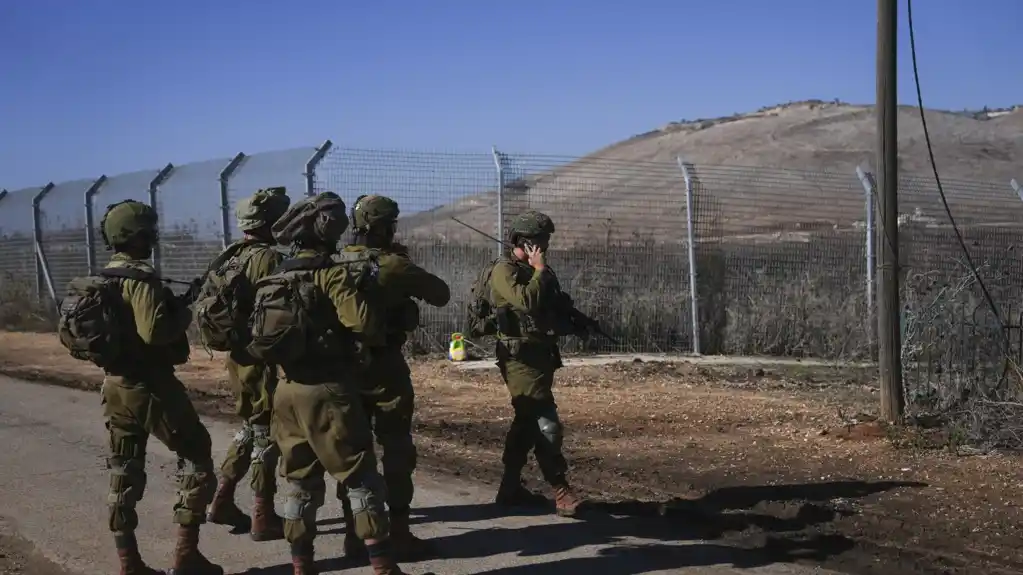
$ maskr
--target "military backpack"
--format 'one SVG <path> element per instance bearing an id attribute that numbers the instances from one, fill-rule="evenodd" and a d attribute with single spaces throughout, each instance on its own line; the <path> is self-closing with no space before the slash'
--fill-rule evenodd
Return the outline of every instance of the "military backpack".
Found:
<path id="1" fill-rule="evenodd" d="M 376 285 L 377 278 L 380 270 L 379 261 L 382 251 L 373 248 L 357 251 L 341 251 L 331 256 L 332 261 L 343 265 L 347 268 L 349 273 L 354 275 L 357 289 L 366 289 Z"/>
<path id="2" fill-rule="evenodd" d="M 475 280 L 471 287 L 470 297 L 467 306 L 467 319 L 468 333 L 470 337 L 479 337 L 492 336 L 498 334 L 498 327 L 496 310 L 492 303 L 490 282 L 493 269 L 500 259 L 495 259 L 479 271 Z"/>
<path id="3" fill-rule="evenodd" d="M 314 273 L 319 269 L 336 265 L 327 255 L 311 258 L 298 258 L 286 260 L 274 273 L 259 280 L 255 285 L 255 298 L 251 320 L 250 340 L 246 348 L 250 355 L 262 362 L 284 366 L 300 361 L 322 358 L 340 359 L 354 352 L 354 340 L 351 333 L 338 319 L 332 302 L 314 283 Z M 362 270 L 364 258 L 341 264 L 356 273 Z M 371 277 L 359 277 L 364 287 Z"/>
<path id="4" fill-rule="evenodd" d="M 130 340 L 122 330 L 128 322 L 121 290 L 124 279 L 146 280 L 154 276 L 151 272 L 129 267 L 104 268 L 98 274 L 75 278 L 68 284 L 65 297 L 60 302 L 57 331 L 60 343 L 69 351 L 71 356 L 82 361 L 88 361 L 101 368 L 110 368 L 120 363 L 131 353 Z"/>
<path id="5" fill-rule="evenodd" d="M 261 249 L 273 249 L 262 246 L 243 251 L 247 247 L 253 246 L 253 242 L 239 242 L 229 247 L 211 263 L 194 304 L 195 318 L 201 341 L 208 348 L 217 351 L 226 352 L 244 348 L 249 338 L 248 322 L 255 297 L 255 288 L 245 273 L 245 268 L 250 259 Z"/>

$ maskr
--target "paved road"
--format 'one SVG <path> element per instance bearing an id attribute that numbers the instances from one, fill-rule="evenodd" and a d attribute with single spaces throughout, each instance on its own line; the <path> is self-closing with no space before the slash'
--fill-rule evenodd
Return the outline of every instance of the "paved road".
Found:
<path id="1" fill-rule="evenodd" d="M 404 566 L 412 575 L 435 570 L 439 575 L 481 573 L 508 575 L 580 574 L 633 575 L 649 573 L 794 575 L 829 573 L 819 569 L 769 563 L 749 552 L 700 541 L 676 540 L 684 535 L 653 528 L 629 518 L 608 518 L 598 522 L 563 520 L 546 515 L 492 518 L 488 490 L 449 478 L 418 475 L 415 528 L 420 535 L 437 539 L 447 558 Z M 0 445 L 4 446 L 0 476 L 0 516 L 11 522 L 19 534 L 33 542 L 48 558 L 78 573 L 116 573 L 116 559 L 105 524 L 106 473 L 104 466 L 105 441 L 97 394 L 33 384 L 0 376 Z M 145 557 L 156 566 L 167 566 L 173 544 L 171 519 L 173 457 L 154 440 L 149 453 L 149 484 L 139 508 L 141 519 L 139 537 Z M 205 526 L 202 545 L 209 557 L 223 564 L 229 573 L 289 574 L 287 544 L 281 541 L 256 544 L 244 536 L 232 535 L 222 526 Z M 369 567 L 356 567 L 329 559 L 342 544 L 338 522 L 339 506 L 332 500 L 320 512 L 322 534 L 316 542 L 324 573 L 345 571 L 369 573 Z M 222 422 L 209 421 L 218 462 L 226 448 L 233 430 Z M 248 493 L 240 490 L 239 499 L 247 505 Z"/>

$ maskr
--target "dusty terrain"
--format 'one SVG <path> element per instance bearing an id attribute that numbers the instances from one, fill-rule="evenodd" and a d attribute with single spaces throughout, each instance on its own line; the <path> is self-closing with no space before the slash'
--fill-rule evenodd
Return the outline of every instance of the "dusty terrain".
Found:
<path id="1" fill-rule="evenodd" d="M 642 362 L 585 368 L 575 367 L 559 371 L 556 391 L 569 434 L 566 443 L 574 480 L 593 500 L 593 511 L 636 516 L 665 516 L 677 520 L 680 532 L 696 530 L 703 537 L 767 550 L 781 561 L 808 562 L 856 574 L 1023 573 L 1023 500 L 1018 457 L 1006 454 L 979 454 L 955 447 L 955 439 L 939 433 L 895 433 L 869 421 L 877 401 L 871 373 L 823 367 L 714 368 Z M 494 370 L 462 371 L 442 361 L 413 362 L 419 400 L 416 428 L 422 466 L 489 483 L 498 478 L 501 443 L 510 415 L 506 392 Z M 0 334 L 0 371 L 11 376 L 94 389 L 101 381 L 98 371 L 69 357 L 50 334 Z M 191 363 L 179 372 L 205 413 L 229 415 L 231 408 L 220 360 L 196 349 Z"/>
<path id="2" fill-rule="evenodd" d="M 69 575 L 67 571 L 58 565 L 42 557 L 34 548 L 32 544 L 17 536 L 5 523 L 0 517 L 0 575 Z"/>

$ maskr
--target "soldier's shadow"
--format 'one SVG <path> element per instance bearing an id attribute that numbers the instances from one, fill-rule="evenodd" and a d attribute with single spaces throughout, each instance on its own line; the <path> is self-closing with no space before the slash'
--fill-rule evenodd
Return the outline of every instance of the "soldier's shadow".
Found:
<path id="1" fill-rule="evenodd" d="M 580 510 L 579 521 L 542 523 L 521 527 L 488 526 L 477 530 L 468 524 L 455 527 L 462 531 L 430 539 L 439 548 L 438 560 L 469 560 L 508 554 L 533 558 L 570 552 L 579 548 L 597 546 L 596 556 L 559 559 L 553 562 L 500 568 L 486 573 L 536 575 L 593 571 L 613 575 L 635 575 L 656 570 L 727 563 L 746 568 L 795 561 L 820 562 L 854 548 L 855 542 L 843 536 L 806 533 L 806 529 L 855 513 L 830 503 L 839 500 L 850 500 L 901 487 L 923 487 L 924 483 L 843 481 L 837 482 L 767 486 L 741 486 L 718 489 L 697 500 L 673 500 L 665 502 L 640 502 L 592 503 Z M 505 510 L 488 504 L 431 507 L 415 509 L 421 522 L 452 523 L 489 522 L 508 516 Z M 715 540 L 730 532 L 743 532 L 756 529 L 760 534 L 753 549 L 713 543 L 685 543 L 696 540 Z M 794 503 L 781 516 L 749 510 L 765 501 Z M 317 565 L 323 573 L 357 566 L 343 559 L 322 559 Z M 246 572 L 264 575 L 283 575 L 290 572 L 288 565 Z M 525 513 L 548 515 L 553 509 L 533 509 Z"/>
<path id="2" fill-rule="evenodd" d="M 595 557 L 561 559 L 553 563 L 503 568 L 492 573 L 581 573 L 592 570 L 611 575 L 631 575 L 657 570 L 728 562 L 738 567 L 754 567 L 773 563 L 801 561 L 820 562 L 854 548 L 856 542 L 843 536 L 812 534 L 807 530 L 856 513 L 841 503 L 902 487 L 925 487 L 925 483 L 839 481 L 822 483 L 728 487 L 715 490 L 696 500 L 674 500 L 663 502 L 631 501 L 589 504 L 580 512 L 579 521 L 571 523 L 547 523 L 512 529 L 493 527 L 433 538 L 445 559 L 470 559 L 513 553 L 520 557 L 554 555 L 589 546 L 604 546 Z M 493 506 L 457 506 L 420 509 L 426 520 L 440 522 L 496 519 L 501 513 Z M 685 541 L 719 539 L 727 533 L 755 533 L 756 547 L 741 549 L 731 546 L 707 543 L 685 544 Z M 775 515 L 751 510 L 763 502 L 781 503 L 784 511 Z"/>

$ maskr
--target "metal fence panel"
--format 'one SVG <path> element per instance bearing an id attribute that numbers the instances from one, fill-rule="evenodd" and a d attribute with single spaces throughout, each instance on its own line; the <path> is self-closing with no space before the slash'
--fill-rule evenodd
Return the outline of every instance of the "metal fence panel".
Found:
<path id="1" fill-rule="evenodd" d="M 464 330 L 465 309 L 471 285 L 478 270 L 493 258 L 496 252 L 495 243 L 449 220 L 450 215 L 459 215 L 488 233 L 495 233 L 496 213 L 493 207 L 496 198 L 497 172 L 492 155 L 486 153 L 478 154 L 431 153 L 332 148 L 316 169 L 316 191 L 330 190 L 339 194 L 349 207 L 362 194 L 384 194 L 399 202 L 401 214 L 397 239 L 408 246 L 414 262 L 447 281 L 452 291 L 451 301 L 442 310 L 421 304 L 421 321 L 426 325 L 417 338 L 418 343 L 433 351 L 445 349 L 451 333 Z"/>
<path id="2" fill-rule="evenodd" d="M 864 189 L 855 174 L 809 172 L 781 167 L 691 166 L 685 175 L 676 158 L 641 161 L 612 160 L 600 155 L 584 158 L 505 153 L 498 150 L 464 154 L 330 147 L 314 171 L 314 191 L 336 190 L 350 206 L 359 195 L 381 193 L 397 199 L 403 209 L 398 234 L 418 263 L 448 280 L 454 297 L 444 309 L 424 307 L 421 345 L 440 350 L 452 332 L 464 329 L 465 306 L 475 273 L 504 249 L 451 217 L 503 238 L 513 217 L 530 208 L 550 213 L 557 225 L 550 262 L 583 310 L 600 319 L 623 343 L 617 348 L 595 338 L 601 350 L 692 351 L 691 273 L 696 277 L 699 332 L 703 353 L 762 354 L 870 359 L 876 319 L 869 302 L 867 253 L 885 238 L 869 235 Z M 900 191 L 904 350 L 910 395 L 928 398 L 963 385 L 961 373 L 993 378 L 1008 342 L 1023 355 L 1022 266 L 1014 251 L 1023 238 L 1023 203 L 1008 184 L 945 180 L 944 189 L 969 251 L 999 309 L 994 315 L 974 283 L 931 176 L 903 175 Z M 161 222 L 160 262 L 165 276 L 186 279 L 199 275 L 223 246 L 225 221 L 232 240 L 238 237 L 234 208 L 238 200 L 261 187 L 285 185 L 294 202 L 305 193 L 307 165 L 321 148 L 309 146 L 245 156 L 227 180 L 227 204 L 223 201 L 221 177 L 232 157 L 176 166 L 154 195 Z M 96 266 L 107 261 L 99 230 L 106 206 L 126 198 L 150 202 L 149 188 L 159 168 L 107 177 L 92 198 L 92 213 L 86 213 L 84 193 L 95 180 L 91 178 L 57 184 L 40 203 L 42 246 L 56 289 L 88 269 L 90 239 Z M 43 186 L 12 191 L 0 200 L 0 274 L 4 283 L 20 282 L 41 295 L 33 243 L 32 200 Z M 694 270 L 690 270 L 688 220 L 692 220 Z M 691 193 L 692 213 L 687 213 L 687 191 Z"/>
<path id="3" fill-rule="evenodd" d="M 525 210 L 538 210 L 551 216 L 557 228 L 551 246 L 550 261 L 560 280 L 580 309 L 601 321 L 605 330 L 615 335 L 620 345 L 594 339 L 591 343 L 609 351 L 652 351 L 665 352 L 692 351 L 685 179 L 677 162 L 627 162 L 602 159 L 513 154 L 505 155 L 503 206 L 505 228 Z"/>
<path id="4" fill-rule="evenodd" d="M 74 278 L 88 273 L 88 263 L 86 236 L 85 193 L 92 185 L 96 178 L 88 178 L 59 183 L 42 198 L 39 205 L 42 249 L 45 255 L 57 296 L 60 297 L 66 285 Z"/>
<path id="5" fill-rule="evenodd" d="M 1023 204 L 1008 184 L 943 180 L 942 188 L 967 250 L 998 310 L 997 315 L 993 312 L 974 279 L 961 244 L 949 221 L 933 178 L 908 176 L 900 178 L 900 217 L 899 226 L 900 260 L 903 266 L 902 295 L 903 360 L 907 395 L 911 406 L 926 406 L 939 411 L 962 399 L 964 393 L 975 393 L 978 382 L 993 385 L 1005 377 L 1006 358 L 1020 361 L 1023 288 L 1023 269 L 1016 246 L 1023 244 Z"/>
<path id="6" fill-rule="evenodd" d="M 33 291 L 37 282 L 33 241 L 32 216 L 32 200 L 41 187 L 33 187 L 10 191 L 0 202 L 0 293 L 6 293 L 15 283 L 20 287 L 28 285 Z"/>
<path id="7" fill-rule="evenodd" d="M 832 174 L 773 168 L 697 165 L 695 169 L 696 186 L 694 216 L 697 239 L 697 264 L 701 302 L 701 340 L 707 353 L 757 354 L 826 357 L 863 357 L 869 352 L 870 312 L 866 306 L 865 209 L 864 192 L 855 174 Z"/>
<path id="8" fill-rule="evenodd" d="M 219 174 L 231 158 L 223 158 L 175 166 L 169 177 L 160 187 L 156 196 L 160 219 L 160 243 L 161 273 L 166 277 L 188 281 L 202 274 L 211 260 L 219 253 L 221 246 L 221 232 Z"/>

